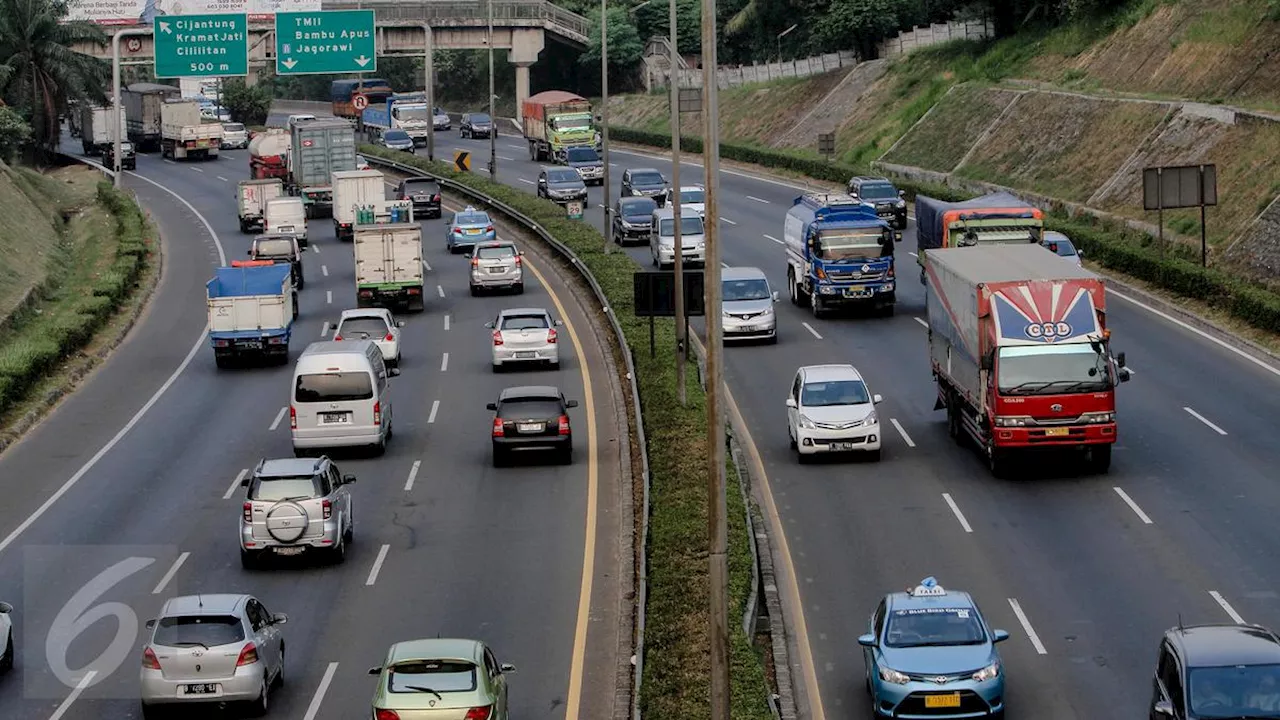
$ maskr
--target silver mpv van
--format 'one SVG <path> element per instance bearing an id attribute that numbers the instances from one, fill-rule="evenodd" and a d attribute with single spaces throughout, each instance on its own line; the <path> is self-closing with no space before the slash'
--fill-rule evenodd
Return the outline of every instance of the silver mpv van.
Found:
<path id="1" fill-rule="evenodd" d="M 399 369 L 387 368 L 378 345 L 368 340 L 353 341 L 323 341 L 310 344 L 297 360 L 293 376 L 290 409 L 291 432 L 295 455 L 301 457 L 314 454 L 317 449 L 337 447 L 370 446 L 380 455 L 392 435 L 393 409 L 389 389 L 389 378 L 399 375 Z"/>
<path id="2" fill-rule="evenodd" d="M 673 210 L 668 207 L 653 210 L 650 234 L 650 246 L 653 265 L 661 269 L 672 266 L 674 262 L 674 238 L 675 226 Z M 694 265 L 705 265 L 705 222 L 703 217 L 694 210 L 681 208 L 681 232 L 682 262 Z"/>

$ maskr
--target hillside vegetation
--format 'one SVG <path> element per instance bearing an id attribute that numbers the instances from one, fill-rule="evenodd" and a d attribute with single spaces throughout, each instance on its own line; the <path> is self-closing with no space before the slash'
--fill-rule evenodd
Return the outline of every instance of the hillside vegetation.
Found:
<path id="1" fill-rule="evenodd" d="M 0 232 L 0 326 L 32 289 L 44 283 L 51 265 L 50 258 L 58 246 L 59 236 L 56 230 L 59 212 L 52 199 L 58 196 L 50 192 L 49 180 L 38 173 L 27 169 L 11 167 L 0 162 L 0 215 L 8 228 L 22 228 L 22 232 Z M 60 190 L 55 183 L 52 190 Z"/>

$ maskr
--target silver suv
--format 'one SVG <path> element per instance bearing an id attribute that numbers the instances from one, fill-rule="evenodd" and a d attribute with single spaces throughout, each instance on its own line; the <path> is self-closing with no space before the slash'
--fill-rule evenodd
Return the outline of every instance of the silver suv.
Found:
<path id="1" fill-rule="evenodd" d="M 254 568 L 264 554 L 290 556 L 316 550 L 328 552 L 335 563 L 344 562 L 347 545 L 353 541 L 352 502 L 348 486 L 357 481 L 354 475 L 343 475 L 326 455 L 316 459 L 294 458 L 262 460 L 252 474 L 241 483 L 247 490 L 240 521 L 241 562 L 246 569 Z"/>
<path id="2" fill-rule="evenodd" d="M 483 289 L 509 289 L 516 294 L 522 294 L 524 290 L 523 263 L 523 251 L 518 250 L 514 243 L 507 241 L 492 241 L 479 243 L 475 246 L 471 258 L 470 290 L 472 295 L 478 295 Z"/>

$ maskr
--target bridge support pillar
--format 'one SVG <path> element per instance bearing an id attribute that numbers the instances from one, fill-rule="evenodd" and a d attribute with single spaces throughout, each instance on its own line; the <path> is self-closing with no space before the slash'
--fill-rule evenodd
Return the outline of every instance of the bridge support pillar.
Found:
<path id="1" fill-rule="evenodd" d="M 522 103 L 530 96 L 530 82 L 529 69 L 545 46 L 545 33 L 543 29 L 518 28 L 512 30 L 511 49 L 507 59 L 516 66 L 516 104 L 515 108 L 517 119 L 522 120 Z"/>
<path id="2" fill-rule="evenodd" d="M 533 63 L 523 62 L 517 62 L 515 83 L 516 93 L 516 115 L 518 120 L 522 121 L 523 102 L 530 96 L 530 67 Z"/>

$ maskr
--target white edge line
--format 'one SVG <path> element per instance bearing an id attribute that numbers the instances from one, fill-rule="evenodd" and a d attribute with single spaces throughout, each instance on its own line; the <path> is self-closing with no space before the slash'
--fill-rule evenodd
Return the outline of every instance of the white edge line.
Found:
<path id="1" fill-rule="evenodd" d="M 380 570 L 386 558 L 390 548 L 390 544 L 383 544 L 380 549 L 366 581 L 366 586 L 373 586 L 376 582 Z"/>
<path id="2" fill-rule="evenodd" d="M 441 372 L 445 372 L 448 368 L 449 356 L 449 352 L 444 352 L 442 355 L 441 369 L 440 367 Z"/>
<path id="3" fill-rule="evenodd" d="M 966 518 L 950 494 L 943 492 L 942 497 L 960 523 L 966 533 L 972 533 L 973 531 Z"/>
<path id="4" fill-rule="evenodd" d="M 152 592 L 153 596 L 160 594 L 190 556 L 190 552 L 183 552 L 178 557 L 170 568 L 162 578 Z"/>
<path id="5" fill-rule="evenodd" d="M 339 663 L 330 661 L 304 716 L 304 720 L 314 720 L 319 711 L 323 699 L 332 681 Z"/>
<path id="6" fill-rule="evenodd" d="M 288 410 L 288 406 L 283 406 L 276 415 L 269 429 L 272 432 L 276 431 L 283 419 L 285 414 Z"/>
<path id="7" fill-rule="evenodd" d="M 1247 624 L 1244 619 L 1217 590 L 1208 591 L 1211 596 L 1217 603 L 1231 618 L 1235 623 L 1243 625 Z"/>
<path id="8" fill-rule="evenodd" d="M 1113 490 L 1129 507 L 1139 518 L 1145 524 L 1150 525 L 1154 523 L 1150 518 L 1132 498 L 1120 487 L 1114 485 Z"/>
<path id="9" fill-rule="evenodd" d="M 230 499 L 235 493 L 247 475 L 249 471 L 246 467 L 239 472 L 226 492 L 223 496 L 224 500 Z"/>
<path id="10" fill-rule="evenodd" d="M 1043 655 L 1047 655 L 1047 651 L 1044 646 L 1019 603 L 1015 598 L 1007 598 L 1012 609 L 1038 654 Z"/>
<path id="11" fill-rule="evenodd" d="M 421 461 L 418 460 L 413 463 L 404 488 L 406 492 L 411 491 L 415 482 L 421 466 Z"/>
<path id="12" fill-rule="evenodd" d="M 802 325 L 816 338 L 820 340 L 823 339 L 822 335 L 817 332 L 808 322 L 802 322 Z"/>
<path id="13" fill-rule="evenodd" d="M 908 446 L 913 448 L 917 446 L 915 444 L 911 438 L 896 418 L 890 418 L 891 423 L 901 436 Z"/>
<path id="14" fill-rule="evenodd" d="M 48 511 L 50 507 L 80 481 L 106 454 L 112 450 L 159 400 L 185 370 L 204 345 L 209 328 L 207 323 L 185 358 L 161 386 L 118 432 L 42 504 L 0 542 L 0 553 L 4 552 L 26 530 Z M 226 255 L 218 237 L 208 220 L 185 199 L 173 191 L 148 178 L 129 171 L 130 176 L 139 178 L 170 194 L 189 209 L 203 224 L 216 246 L 221 264 L 226 265 Z"/>
<path id="15" fill-rule="evenodd" d="M 929 327 L 927 322 L 923 319 L 917 316 L 913 316 L 914 320 L 927 329 Z"/>
<path id="16" fill-rule="evenodd" d="M 58 707 L 50 718 L 50 720 L 59 720 L 84 691 L 92 684 L 94 679 L 97 675 L 97 670 L 89 670 Z"/>
<path id="17" fill-rule="evenodd" d="M 434 400 L 432 404 L 431 408 L 427 422 L 430 424 L 435 422 L 437 414 L 440 404 L 440 400 Z"/>
<path id="18" fill-rule="evenodd" d="M 429 272 L 433 270 L 431 266 L 427 260 L 423 259 L 422 264 L 423 262 L 424 269 Z"/>
<path id="19" fill-rule="evenodd" d="M 518 178 L 519 181 L 522 182 L 532 185 L 533 185 L 537 184 L 533 181 L 528 180 L 523 178 Z"/>
<path id="20" fill-rule="evenodd" d="M 1193 409 L 1185 406 L 1182 408 L 1188 413 L 1219 434 L 1223 436 L 1229 434 L 1224 430 Z"/>
<path id="21" fill-rule="evenodd" d="M 312 243 L 311 248 L 314 253 L 318 254 L 322 251 L 321 250 L 320 246 L 317 244 L 313 244 Z"/>

